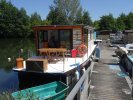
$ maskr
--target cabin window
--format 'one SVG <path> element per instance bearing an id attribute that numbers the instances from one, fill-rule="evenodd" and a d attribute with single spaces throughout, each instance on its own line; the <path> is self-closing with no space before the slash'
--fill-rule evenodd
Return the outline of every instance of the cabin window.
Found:
<path id="1" fill-rule="evenodd" d="M 39 48 L 44 48 L 45 47 L 46 48 L 47 47 L 48 37 L 48 32 L 46 31 L 39 31 Z"/>
<path id="2" fill-rule="evenodd" d="M 59 48 L 59 39 L 58 30 L 48 30 L 48 47 L 51 48 Z"/>
<path id="3" fill-rule="evenodd" d="M 66 48 L 70 50 L 71 48 L 72 42 L 71 44 L 72 39 L 71 41 L 72 35 L 71 37 L 72 33 L 71 35 L 72 31 L 70 30 L 60 30 L 60 47 Z"/>

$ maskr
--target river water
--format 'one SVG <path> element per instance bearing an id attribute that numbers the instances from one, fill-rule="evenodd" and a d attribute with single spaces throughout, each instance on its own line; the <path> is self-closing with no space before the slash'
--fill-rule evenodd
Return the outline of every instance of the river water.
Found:
<path id="1" fill-rule="evenodd" d="M 13 71 L 12 72 L 12 68 L 16 65 L 15 61 L 16 63 L 16 58 L 20 56 L 20 52 L 19 54 L 20 49 L 23 49 L 23 53 L 22 51 L 21 56 L 25 59 L 27 59 L 29 55 L 34 55 L 35 53 L 35 43 L 33 39 L 0 39 L 0 92 L 7 91 L 15 91 L 19 89 L 19 84 L 18 73 Z M 11 58 L 11 60 L 9 63 L 8 58 Z"/>

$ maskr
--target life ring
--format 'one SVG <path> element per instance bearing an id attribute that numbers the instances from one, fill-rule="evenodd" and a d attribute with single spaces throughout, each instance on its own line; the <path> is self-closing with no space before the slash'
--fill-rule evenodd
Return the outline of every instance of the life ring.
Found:
<path id="1" fill-rule="evenodd" d="M 79 45 L 77 48 L 77 52 L 79 56 L 83 56 L 87 51 L 87 47 L 83 44 Z"/>

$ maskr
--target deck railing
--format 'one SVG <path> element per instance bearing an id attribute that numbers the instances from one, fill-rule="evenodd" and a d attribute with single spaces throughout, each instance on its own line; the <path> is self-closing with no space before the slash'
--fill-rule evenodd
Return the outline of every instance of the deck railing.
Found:
<path id="1" fill-rule="evenodd" d="M 94 62 L 91 62 L 90 66 L 88 68 L 77 83 L 70 93 L 68 95 L 66 98 L 66 100 L 88 100 L 89 98 L 90 93 L 90 89 L 91 79 L 92 69 L 94 65 Z"/>

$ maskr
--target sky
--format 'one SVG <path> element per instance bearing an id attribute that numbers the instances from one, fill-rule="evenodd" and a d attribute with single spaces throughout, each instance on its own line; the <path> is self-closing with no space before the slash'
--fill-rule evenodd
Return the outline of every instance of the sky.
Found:
<path id="1" fill-rule="evenodd" d="M 133 12 L 133 0 L 79 0 L 81 1 L 80 3 L 83 9 L 87 10 L 89 12 L 90 16 L 93 21 L 98 20 L 99 20 L 101 16 L 110 14 L 111 12 L 115 18 L 119 16 L 122 13 L 128 14 L 129 12 Z M 26 9 L 28 15 L 30 15 L 35 12 L 36 12 L 40 15 L 42 19 L 46 19 L 47 16 L 49 12 L 49 6 L 53 4 L 53 0 L 10 0 L 14 6 L 15 6 L 20 9 L 21 7 L 25 8 L 25 11 Z"/>

